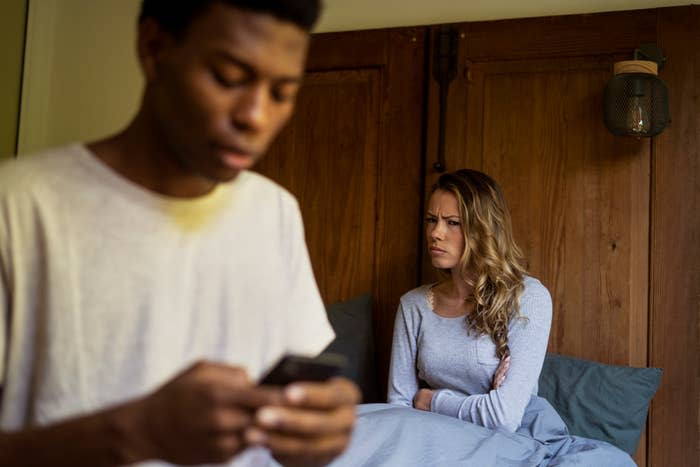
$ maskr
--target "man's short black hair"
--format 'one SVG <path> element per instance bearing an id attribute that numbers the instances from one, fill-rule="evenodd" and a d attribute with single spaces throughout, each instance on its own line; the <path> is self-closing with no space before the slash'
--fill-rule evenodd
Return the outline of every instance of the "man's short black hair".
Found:
<path id="1" fill-rule="evenodd" d="M 178 38 L 183 36 L 194 19 L 213 4 L 219 2 L 223 4 L 251 11 L 270 14 L 279 19 L 291 22 L 306 31 L 310 31 L 318 19 L 321 9 L 321 0 L 143 0 L 139 21 L 149 18 L 153 18 L 166 30 Z"/>

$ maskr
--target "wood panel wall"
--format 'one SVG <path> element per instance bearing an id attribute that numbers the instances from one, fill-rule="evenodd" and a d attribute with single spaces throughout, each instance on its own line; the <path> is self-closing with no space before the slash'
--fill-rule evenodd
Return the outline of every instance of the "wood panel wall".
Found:
<path id="1" fill-rule="evenodd" d="M 517 239 L 526 252 L 529 270 L 549 288 L 554 300 L 554 318 L 549 350 L 608 363 L 665 368 L 661 386 L 651 406 L 649 421 L 635 459 L 640 466 L 700 466 L 699 394 L 700 216 L 698 86 L 700 82 L 700 6 L 626 12 L 456 24 L 460 43 L 457 78 L 450 87 L 446 137 L 447 170 L 469 167 L 485 170 L 501 183 L 513 214 Z M 375 332 L 380 382 L 386 382 L 394 315 L 400 294 L 434 277 L 423 256 L 422 207 L 428 188 L 439 175 L 432 170 L 437 148 L 438 87 L 430 76 L 431 38 L 437 26 L 317 35 L 310 53 L 308 85 L 301 94 L 296 117 L 260 168 L 299 196 L 307 228 L 307 239 L 323 297 L 329 304 L 371 289 L 375 302 Z M 603 126 L 602 93 L 616 60 L 630 59 L 635 48 L 644 43 L 658 43 L 669 59 L 660 75 L 669 88 L 672 123 L 658 138 L 638 140 L 610 135 Z"/>
<path id="2" fill-rule="evenodd" d="M 448 171 L 464 167 L 479 168 L 500 182 L 513 216 L 515 236 L 526 256 L 528 270 L 549 288 L 554 306 L 549 351 L 619 365 L 647 366 L 650 172 L 651 141 L 614 137 L 605 129 L 602 119 L 602 94 L 615 61 L 627 59 L 639 44 L 652 41 L 655 33 L 655 12 L 645 12 L 633 15 L 623 13 L 462 24 L 456 26 L 461 38 L 458 80 L 453 83 L 448 117 L 451 122 L 447 160 Z M 646 441 L 635 457 L 640 466 L 646 463 Z"/>
<path id="3" fill-rule="evenodd" d="M 700 466 L 700 330 L 699 326 L 700 302 L 700 121 L 698 114 L 700 107 L 700 7 L 660 9 L 658 19 L 658 41 L 669 59 L 660 76 L 669 87 L 671 123 L 666 131 L 654 139 L 652 148 L 651 247 L 650 344 L 649 365 L 665 368 L 662 383 L 652 404 L 649 427 L 649 466 Z"/>
<path id="4" fill-rule="evenodd" d="M 700 299 L 700 233 L 698 167 L 698 52 L 700 48 L 698 7 L 677 8 L 491 22 L 456 24 L 460 39 L 458 78 L 450 87 L 446 154 L 448 171 L 467 166 L 484 170 L 500 182 L 512 209 L 516 237 L 526 252 L 529 270 L 547 285 L 554 299 L 554 317 L 549 350 L 613 364 L 664 367 L 661 388 L 652 404 L 648 426 L 634 460 L 641 466 L 700 465 L 699 411 L 698 318 Z M 670 89 L 672 122 L 668 130 L 658 138 L 638 140 L 611 136 L 602 124 L 602 93 L 615 61 L 631 59 L 633 50 L 642 43 L 658 43 L 668 58 L 668 66 L 660 73 Z M 436 157 L 438 87 L 433 81 L 429 84 L 426 165 L 429 169 Z M 439 174 L 431 171 L 425 175 L 429 187 Z"/>
<path id="5" fill-rule="evenodd" d="M 393 320 L 400 296 L 415 286 L 419 275 L 419 227 L 415 221 L 421 217 L 423 123 L 425 28 L 400 28 L 365 32 L 324 34 L 315 38 L 309 56 L 307 81 L 300 94 L 295 116 L 257 169 L 282 184 L 298 197 L 305 222 L 307 243 L 320 290 L 327 304 L 349 299 L 361 293 L 372 292 L 374 324 L 380 394 L 385 394 Z"/>

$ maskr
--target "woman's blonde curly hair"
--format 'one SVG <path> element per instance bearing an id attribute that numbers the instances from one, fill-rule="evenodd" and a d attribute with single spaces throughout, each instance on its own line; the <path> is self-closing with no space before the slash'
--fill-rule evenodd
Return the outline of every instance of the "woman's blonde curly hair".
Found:
<path id="1" fill-rule="evenodd" d="M 432 188 L 432 192 L 439 190 L 452 193 L 457 199 L 462 220 L 461 224 L 465 242 L 465 248 L 460 261 L 461 276 L 473 289 L 474 311 L 466 316 L 468 328 L 480 335 L 489 335 L 495 344 L 497 357 L 501 359 L 509 355 L 508 332 L 510 320 L 520 316 L 519 300 L 524 288 L 525 269 L 522 264 L 523 254 L 513 238 L 511 217 L 499 186 L 491 177 L 479 171 L 468 169 L 462 169 L 451 173 L 443 174 Z"/>

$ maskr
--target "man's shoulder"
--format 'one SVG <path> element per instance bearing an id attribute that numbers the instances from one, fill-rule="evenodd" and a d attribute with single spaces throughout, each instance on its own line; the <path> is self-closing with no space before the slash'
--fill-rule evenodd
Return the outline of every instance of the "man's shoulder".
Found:
<path id="1" fill-rule="evenodd" d="M 80 155 L 82 145 L 72 144 L 65 146 L 46 150 L 26 155 L 22 155 L 17 158 L 5 160 L 0 163 L 0 194 L 23 192 L 29 192 L 43 187 L 52 180 L 64 177 L 71 171 Z"/>
<path id="2" fill-rule="evenodd" d="M 251 193 L 264 198 L 275 199 L 279 199 L 285 205 L 297 205 L 296 197 L 284 187 L 271 179 L 259 173 L 251 171 L 245 171 L 239 175 L 238 182 L 242 184 L 244 188 Z"/>

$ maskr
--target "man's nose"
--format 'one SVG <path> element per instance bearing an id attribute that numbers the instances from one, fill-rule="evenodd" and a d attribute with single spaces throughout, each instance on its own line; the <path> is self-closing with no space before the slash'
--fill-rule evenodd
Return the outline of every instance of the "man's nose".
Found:
<path id="1" fill-rule="evenodd" d="M 241 90 L 239 99 L 235 103 L 232 116 L 233 122 L 237 127 L 246 130 L 255 131 L 259 131 L 265 128 L 268 123 L 269 113 L 270 93 L 268 87 L 265 83 L 252 83 Z"/>

